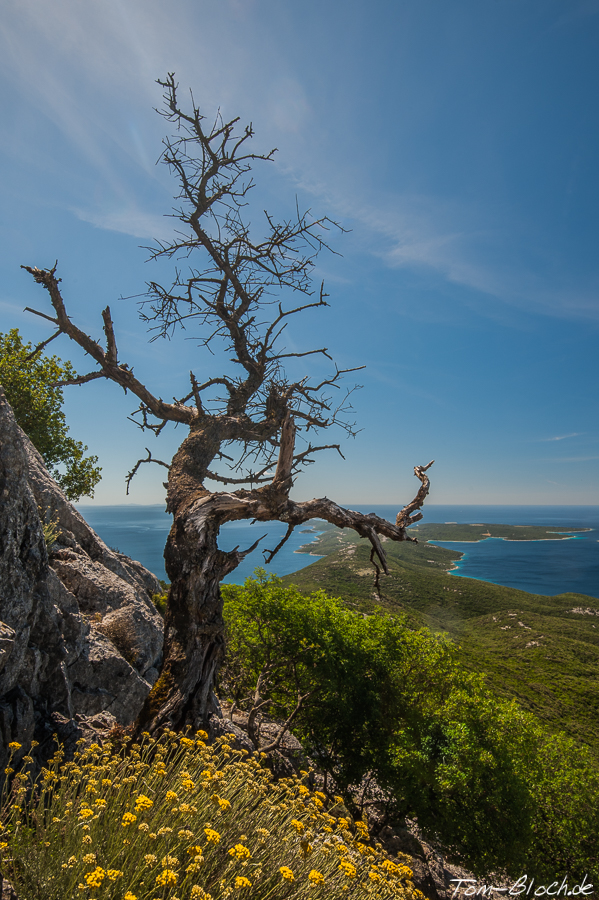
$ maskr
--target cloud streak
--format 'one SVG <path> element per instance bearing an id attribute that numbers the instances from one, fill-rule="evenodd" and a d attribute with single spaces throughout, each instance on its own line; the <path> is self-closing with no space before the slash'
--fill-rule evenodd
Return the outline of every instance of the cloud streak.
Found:
<path id="1" fill-rule="evenodd" d="M 21 109 L 29 111 L 31 127 L 26 140 L 35 143 L 35 116 L 51 123 L 89 169 L 80 186 L 74 187 L 68 204 L 84 222 L 143 238 L 164 234 L 166 225 L 141 202 L 149 184 L 157 199 L 168 191 L 166 171 L 153 165 L 164 126 L 151 111 L 160 99 L 154 79 L 175 68 L 181 85 L 199 85 L 203 108 L 212 116 L 220 105 L 224 114 L 258 117 L 261 146 L 281 146 L 281 174 L 333 206 L 334 213 L 353 218 L 360 245 L 388 267 L 425 271 L 478 294 L 477 310 L 490 313 L 498 301 L 542 315 L 599 320 L 598 292 L 577 283 L 561 290 L 541 271 L 534 271 L 520 260 L 517 247 L 530 241 L 530 234 L 518 231 L 514 210 L 498 210 L 461 199 L 389 191 L 383 195 L 363 185 L 354 169 L 355 146 L 340 139 L 331 143 L 328 119 L 314 120 L 314 104 L 303 77 L 270 32 L 270 23 L 256 3 L 236 0 L 174 0 L 167 6 L 159 0 L 111 0 L 83 3 L 78 0 L 55 0 L 49 9 L 46 0 L 7 0 L 0 23 L 0 68 Z M 4 135 L 4 144 L 14 155 L 30 151 L 13 135 Z M 64 170 L 62 178 L 68 180 L 68 163 L 47 157 L 39 165 Z M 108 203 L 88 199 L 99 194 L 110 197 Z M 334 161 L 326 148 L 336 146 Z"/>
<path id="2" fill-rule="evenodd" d="M 586 431 L 581 433 L 571 433 L 563 435 L 546 438 L 540 439 L 541 442 L 552 442 L 559 441 L 575 437 L 586 435 Z"/>
<path id="3" fill-rule="evenodd" d="M 554 458 L 548 461 L 566 463 L 586 462 L 589 461 L 599 460 L 599 456 L 595 455 L 593 456 L 584 456 L 570 457 Z"/>

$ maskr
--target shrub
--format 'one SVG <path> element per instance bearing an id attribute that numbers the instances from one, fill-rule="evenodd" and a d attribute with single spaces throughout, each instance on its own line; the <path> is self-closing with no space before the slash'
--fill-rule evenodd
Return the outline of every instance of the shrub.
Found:
<path id="1" fill-rule="evenodd" d="M 284 587 L 279 579 L 259 571 L 243 586 L 223 586 L 229 653 L 221 677 L 221 691 L 252 715 L 257 709 L 283 720 L 292 717 L 294 733 L 343 790 L 370 774 L 388 795 L 396 817 L 415 816 L 422 831 L 458 861 L 482 875 L 500 869 L 517 876 L 524 871 L 537 875 L 598 873 L 596 834 L 599 826 L 599 776 L 590 756 L 560 737 L 549 737 L 533 717 L 513 702 L 500 701 L 485 688 L 483 677 L 467 672 L 460 664 L 458 646 L 425 630 L 412 630 L 401 617 L 379 614 L 363 617 L 320 591 L 304 597 L 295 587 Z"/>
<path id="2" fill-rule="evenodd" d="M 79 897 L 113 900 L 223 900 L 231 896 L 256 900 L 347 897 L 348 886 L 355 900 L 368 897 L 425 900 L 414 887 L 405 856 L 392 863 L 369 845 L 367 825 L 335 815 L 337 801 L 327 808 L 325 795 L 312 792 L 300 778 L 287 778 L 273 784 L 271 773 L 243 751 L 233 750 L 224 737 L 207 747 L 204 732 L 198 732 L 195 739 L 170 733 L 155 741 L 144 735 L 144 741 L 117 750 L 109 743 L 85 748 L 66 764 L 59 749 L 32 789 L 26 771 L 16 775 L 2 809 L 2 870 L 22 898 L 52 900 Z M 25 757 L 25 765 L 33 762 L 31 755 Z"/>
<path id="3" fill-rule="evenodd" d="M 70 500 L 75 501 L 86 495 L 93 497 L 95 487 L 101 479 L 101 470 L 96 464 L 99 459 L 95 456 L 84 457 L 88 446 L 71 438 L 63 409 L 63 393 L 59 383 L 76 377 L 76 372 L 70 362 L 65 362 L 55 356 L 48 357 L 41 354 L 29 343 L 24 343 L 18 330 L 14 329 L 6 333 L 0 333 L 0 383 L 13 410 L 18 423 L 41 454 L 50 472 Z"/>

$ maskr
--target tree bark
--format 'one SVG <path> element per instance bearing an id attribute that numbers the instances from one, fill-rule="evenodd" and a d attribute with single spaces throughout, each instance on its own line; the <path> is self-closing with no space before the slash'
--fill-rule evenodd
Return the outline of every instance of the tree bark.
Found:
<path id="1" fill-rule="evenodd" d="M 138 719 L 136 730 L 156 733 L 166 728 L 178 730 L 186 726 L 197 728 L 205 724 L 211 714 L 221 715 L 213 687 L 214 680 L 225 651 L 220 583 L 261 540 L 244 550 L 222 551 L 218 546 L 219 529 L 224 522 L 245 519 L 286 522 L 289 535 L 295 526 L 315 518 L 321 518 L 342 528 L 348 527 L 369 540 L 384 572 L 388 571 L 379 533 L 395 541 L 414 541 L 405 529 L 423 516 L 418 512 L 430 488 L 425 467 L 415 467 L 415 473 L 421 482 L 417 497 L 397 515 L 397 525 L 371 514 L 367 515 L 341 507 L 327 498 L 296 502 L 289 499 L 295 428 L 292 417 L 288 415 L 284 423 L 278 465 L 272 482 L 260 489 L 212 493 L 203 486 L 204 474 L 214 454 L 215 435 L 200 428 L 193 428 L 176 455 L 169 474 L 168 507 L 175 516 L 165 550 L 165 563 L 171 586 L 165 624 L 164 666 L 161 674 L 149 695 Z"/>

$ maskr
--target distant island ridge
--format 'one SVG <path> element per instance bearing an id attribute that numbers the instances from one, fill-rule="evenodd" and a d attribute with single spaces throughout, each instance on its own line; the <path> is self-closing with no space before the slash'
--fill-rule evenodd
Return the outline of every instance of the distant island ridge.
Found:
<path id="1" fill-rule="evenodd" d="M 599 597 L 599 506 L 462 506 L 430 504 L 424 508 L 424 519 L 409 531 L 430 548 L 447 546 L 453 554 L 445 569 L 452 574 L 504 585 L 533 593 L 551 595 L 569 591 Z M 131 505 L 99 506 L 78 504 L 79 510 L 107 544 L 140 561 L 160 578 L 166 578 L 162 555 L 171 520 L 162 505 Z M 327 556 L 327 546 L 319 537 L 334 528 L 318 521 L 297 530 L 268 567 L 264 566 L 263 550 L 272 548 L 285 533 L 286 526 L 278 522 L 254 524 L 244 521 L 226 524 L 221 531 L 222 549 L 250 546 L 260 534 L 267 534 L 260 545 L 226 580 L 241 584 L 259 565 L 281 576 L 290 575 L 314 563 L 316 557 Z M 393 521 L 401 505 L 346 505 Z M 314 534 L 314 540 L 307 544 L 306 533 Z"/>

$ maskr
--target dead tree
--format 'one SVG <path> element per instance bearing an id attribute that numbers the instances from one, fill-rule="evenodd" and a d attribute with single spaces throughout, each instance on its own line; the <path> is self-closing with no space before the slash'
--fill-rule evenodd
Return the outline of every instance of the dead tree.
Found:
<path id="1" fill-rule="evenodd" d="M 168 288 L 150 281 L 140 315 L 155 337 L 169 337 L 177 328 L 198 329 L 198 346 L 212 352 L 219 341 L 235 367 L 200 384 L 191 371 L 188 393 L 171 403 L 164 401 L 136 378 L 128 364 L 119 361 L 110 307 L 103 309 L 105 348 L 77 327 L 68 316 L 56 270 L 23 266 L 48 292 L 55 315 L 30 310 L 54 324 L 53 339 L 63 333 L 78 344 L 98 365 L 91 373 L 66 383 L 77 384 L 106 377 L 137 397 L 140 406 L 133 415 L 140 427 L 159 434 L 167 422 L 182 423 L 190 429 L 170 464 L 148 458 L 139 461 L 128 476 L 129 482 L 142 462 L 159 462 L 168 469 L 167 509 L 174 516 L 164 555 L 171 586 L 165 621 L 164 667 L 142 711 L 138 727 L 153 733 L 166 727 L 196 726 L 219 708 L 213 692 L 214 677 L 224 652 L 220 583 L 253 548 L 225 552 L 218 547 L 219 526 L 232 520 L 283 521 L 288 527 L 284 539 L 264 555 L 269 563 L 297 526 L 315 517 L 355 531 L 369 541 L 376 573 L 388 570 L 381 535 L 395 541 L 411 540 L 405 529 L 416 520 L 429 488 L 426 465 L 414 468 L 421 485 L 414 500 L 398 513 L 396 523 L 342 508 L 326 497 L 297 503 L 288 496 L 296 475 L 317 453 L 329 448 L 341 452 L 338 444 L 324 444 L 311 437 L 338 424 L 351 433 L 353 426 L 346 421 L 348 391 L 334 404 L 332 396 L 346 372 L 333 365 L 331 374 L 317 383 L 308 376 L 294 381 L 285 374 L 285 360 L 318 354 L 331 359 L 326 348 L 286 353 L 280 337 L 290 319 L 306 310 L 327 305 L 323 288 L 315 293 L 310 273 L 334 222 L 297 211 L 291 220 L 278 222 L 265 212 L 265 237 L 256 243 L 243 214 L 252 181 L 248 173 L 255 162 L 272 159 L 274 151 L 265 155 L 250 153 L 251 125 L 239 131 L 238 118 L 226 123 L 219 116 L 210 128 L 192 98 L 188 111 L 180 104 L 175 79 L 171 73 L 164 82 L 164 118 L 174 126 L 174 137 L 165 140 L 161 159 L 178 178 L 180 206 L 174 212 L 180 228 L 173 240 L 150 247 L 151 258 L 188 258 L 190 264 L 184 274 L 178 267 Z"/>

